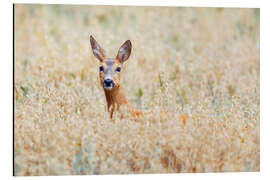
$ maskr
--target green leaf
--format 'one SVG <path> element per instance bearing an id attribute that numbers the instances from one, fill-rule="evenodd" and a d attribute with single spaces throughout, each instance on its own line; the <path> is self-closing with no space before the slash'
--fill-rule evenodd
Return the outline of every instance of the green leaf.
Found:
<path id="1" fill-rule="evenodd" d="M 23 91 L 23 95 L 24 97 L 27 96 L 29 89 L 30 88 L 26 87 L 21 86 L 21 88 Z"/>
<path id="2" fill-rule="evenodd" d="M 182 97 L 185 103 L 187 103 L 187 97 L 186 93 L 184 89 L 182 89 L 181 94 Z"/>
<path id="3" fill-rule="evenodd" d="M 23 62 L 24 71 L 28 70 L 27 69 L 27 67 L 29 63 L 27 59 L 26 58 Z"/>
<path id="4" fill-rule="evenodd" d="M 45 98 L 44 103 L 45 104 L 47 104 L 48 100 L 48 98 Z"/>
<path id="5" fill-rule="evenodd" d="M 241 36 L 244 34 L 244 25 L 240 22 L 238 22 L 237 25 L 238 30 Z"/>
<path id="6" fill-rule="evenodd" d="M 70 78 L 71 76 L 74 80 L 76 77 L 76 75 L 74 73 L 70 73 Z"/>
<path id="7" fill-rule="evenodd" d="M 138 96 L 141 97 L 143 96 L 143 92 L 141 88 L 139 88 L 138 92 Z"/>
<path id="8" fill-rule="evenodd" d="M 161 88 L 163 86 L 163 82 L 161 78 L 160 73 L 159 75 L 158 79 L 159 77 L 159 83 Z"/>
<path id="9" fill-rule="evenodd" d="M 254 10 L 254 14 L 255 18 L 260 19 L 260 8 L 255 8 Z"/>
<path id="10" fill-rule="evenodd" d="M 82 71 L 81 74 L 81 80 L 84 81 L 85 77 L 84 71 Z"/>
<path id="11" fill-rule="evenodd" d="M 221 13 L 224 9 L 225 8 L 219 7 L 215 9 L 217 10 L 217 12 Z"/>

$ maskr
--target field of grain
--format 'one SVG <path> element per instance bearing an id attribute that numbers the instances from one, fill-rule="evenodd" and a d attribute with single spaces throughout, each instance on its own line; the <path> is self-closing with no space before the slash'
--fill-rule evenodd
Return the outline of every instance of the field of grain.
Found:
<path id="1" fill-rule="evenodd" d="M 235 171 L 260 171 L 260 13 L 259 9 L 199 8 L 165 7 L 85 6 L 50 5 L 31 5 L 15 4 L 15 35 L 14 64 L 15 70 L 14 97 L 15 111 L 14 118 L 15 151 L 15 176 L 40 175 L 119 174 L 146 173 L 222 172 Z M 138 121 L 128 116 L 121 120 L 118 114 L 111 120 L 107 111 L 104 93 L 99 81 L 99 62 L 94 57 L 90 48 L 89 35 L 93 36 L 103 46 L 109 57 L 115 57 L 120 46 L 125 40 L 130 39 L 133 46 L 131 56 L 125 64 L 121 73 L 123 87 L 130 103 L 139 110 L 152 112 Z"/>

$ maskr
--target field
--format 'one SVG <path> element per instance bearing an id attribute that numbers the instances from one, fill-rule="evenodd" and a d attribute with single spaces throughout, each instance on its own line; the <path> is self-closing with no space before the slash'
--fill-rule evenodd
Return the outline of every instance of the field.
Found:
<path id="1" fill-rule="evenodd" d="M 14 64 L 15 70 L 14 95 L 15 115 L 14 123 L 15 147 L 14 153 L 15 159 L 14 169 L 17 176 L 40 175 L 111 174 L 151 173 L 219 172 L 244 171 L 260 171 L 260 9 L 156 7 L 95 6 L 35 5 L 15 4 L 15 35 Z M 92 54 L 89 41 L 90 34 L 94 36 L 110 57 L 115 57 L 119 47 L 125 40 L 130 39 L 133 47 L 130 59 L 125 63 L 121 76 L 124 90 L 130 104 L 144 112 L 151 112 L 138 121 L 131 117 L 119 118 L 119 113 L 111 120 L 107 111 L 104 93 L 99 81 L 99 62 Z"/>

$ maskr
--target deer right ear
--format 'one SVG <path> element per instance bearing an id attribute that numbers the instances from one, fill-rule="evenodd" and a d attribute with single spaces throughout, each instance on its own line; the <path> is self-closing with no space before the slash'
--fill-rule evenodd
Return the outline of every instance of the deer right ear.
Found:
<path id="1" fill-rule="evenodd" d="M 116 57 L 116 59 L 122 63 L 128 59 L 131 53 L 131 51 L 132 45 L 130 40 L 127 40 L 120 48 Z"/>
<path id="2" fill-rule="evenodd" d="M 90 42 L 94 56 L 102 62 L 103 62 L 106 56 L 105 57 L 105 52 L 103 48 L 101 48 L 101 47 L 93 37 L 91 34 L 90 38 Z"/>

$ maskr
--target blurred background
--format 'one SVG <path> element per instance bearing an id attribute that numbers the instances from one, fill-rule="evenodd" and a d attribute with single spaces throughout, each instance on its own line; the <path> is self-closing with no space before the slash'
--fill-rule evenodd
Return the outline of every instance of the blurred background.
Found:
<path id="1" fill-rule="evenodd" d="M 199 172 L 250 171 L 259 171 L 259 152 L 260 61 L 260 10 L 240 8 L 195 8 L 171 7 L 100 6 L 47 5 L 15 4 L 15 47 L 14 51 L 15 59 L 15 175 L 105 174 L 126 173 Z M 142 124 L 130 119 L 111 121 L 106 110 L 106 102 L 98 77 L 99 62 L 93 57 L 88 37 L 92 34 L 106 52 L 108 57 L 115 57 L 120 45 L 129 38 L 133 46 L 131 58 L 125 63 L 121 76 L 126 95 L 130 103 L 144 111 L 154 110 L 155 116 L 146 117 Z M 177 118 L 177 114 L 184 114 L 186 125 Z M 171 113 L 166 117 L 159 114 L 162 109 Z"/>

